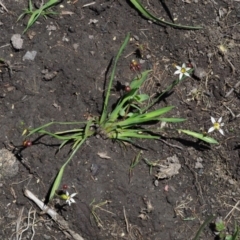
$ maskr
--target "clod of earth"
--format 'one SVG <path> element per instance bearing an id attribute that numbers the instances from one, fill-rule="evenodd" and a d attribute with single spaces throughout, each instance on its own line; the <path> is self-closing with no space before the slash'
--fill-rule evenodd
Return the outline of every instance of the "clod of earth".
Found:
<path id="1" fill-rule="evenodd" d="M 9 178 L 13 177 L 18 174 L 19 168 L 19 163 L 17 159 L 16 158 L 13 153 L 12 153 L 6 149 L 0 149 L 0 180 L 1 180 L 5 178 Z"/>
<path id="2" fill-rule="evenodd" d="M 181 165 L 177 156 L 175 155 L 171 157 L 169 157 L 165 160 L 164 161 L 160 166 L 159 164 L 159 169 L 157 174 L 155 175 L 157 179 L 162 179 L 169 178 L 173 176 L 178 174 L 181 167 Z"/>

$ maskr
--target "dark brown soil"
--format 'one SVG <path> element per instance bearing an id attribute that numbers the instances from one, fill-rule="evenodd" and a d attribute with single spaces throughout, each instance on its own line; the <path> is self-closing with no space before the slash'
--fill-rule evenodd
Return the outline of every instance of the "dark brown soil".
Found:
<path id="1" fill-rule="evenodd" d="M 70 193 L 77 192 L 76 203 L 69 206 L 56 199 L 48 206 L 57 207 L 58 212 L 69 224 L 69 228 L 88 240 L 124 239 L 135 240 L 184 240 L 193 238 L 204 220 L 212 213 L 225 219 L 229 233 L 233 232 L 235 220 L 240 225 L 239 208 L 232 209 L 240 200 L 239 180 L 240 176 L 239 117 L 240 111 L 239 86 L 234 87 L 239 81 L 239 39 L 240 3 L 236 0 L 217 1 L 211 0 L 166 1 L 174 19 L 179 23 L 186 25 L 201 25 L 203 29 L 194 31 L 171 28 L 157 25 L 146 20 L 133 8 L 129 1 L 119 0 L 98 1 L 87 7 L 82 7 L 92 1 L 64 1 L 53 9 L 58 12 L 69 11 L 71 14 L 63 14 L 45 19 L 41 17 L 23 36 L 23 48 L 19 50 L 14 49 L 10 42 L 12 35 L 18 33 L 22 34 L 28 20 L 28 16 L 16 23 L 18 17 L 28 5 L 28 0 L 1 0 L 0 5 L 0 58 L 4 60 L 0 66 L 0 111 L 1 115 L 0 136 L 1 148 L 6 148 L 12 151 L 24 141 L 22 133 L 25 128 L 34 128 L 52 121 L 83 121 L 88 114 L 99 115 L 103 105 L 103 93 L 110 75 L 105 75 L 112 59 L 116 54 L 127 33 L 131 32 L 133 39 L 126 49 L 118 64 L 115 84 L 130 82 L 136 74 L 128 68 L 132 59 L 141 60 L 133 53 L 138 49 L 137 44 L 144 44 L 142 70 L 153 69 L 143 90 L 152 95 L 166 88 L 176 78 L 174 64 L 181 65 L 192 60 L 199 70 L 207 73 L 200 79 L 196 77 L 188 78 L 179 85 L 162 101 L 153 107 L 176 106 L 169 116 L 187 118 L 186 122 L 178 124 L 179 128 L 200 132 L 207 131 L 212 125 L 210 115 L 216 118 L 223 117 L 225 137 L 215 130 L 210 136 L 219 141 L 219 145 L 210 145 L 184 135 L 176 135 L 164 134 L 164 141 L 140 140 L 135 143 L 144 149 L 139 163 L 133 170 L 132 175 L 129 174 L 130 164 L 139 152 L 139 148 L 131 146 L 124 147 L 115 142 L 94 137 L 89 139 L 76 154 L 65 171 L 62 183 L 68 185 Z M 18 173 L 12 177 L 1 177 L 0 182 L 1 201 L 0 206 L 0 239 L 19 239 L 20 234 L 30 221 L 28 228 L 22 235 L 22 239 L 67 239 L 62 229 L 45 214 L 41 214 L 39 208 L 23 195 L 23 189 L 28 188 L 41 200 L 45 199 L 58 171 L 67 158 L 69 150 L 68 146 L 57 153 L 59 141 L 46 136 L 38 140 L 35 135 L 30 141 L 35 141 L 33 145 L 20 152 Z M 179 173 L 167 179 L 157 180 L 155 176 L 159 167 L 153 167 L 151 172 L 144 158 L 159 164 L 164 160 L 176 155 L 182 165 Z M 160 1 L 141 1 L 155 15 L 171 21 Z M 201 239 L 217 239 L 208 225 L 201 234 Z M 36 59 L 22 61 L 25 53 L 33 50 L 37 52 Z M 112 103 L 116 102 L 121 93 L 113 90 L 111 95 Z M 104 152 L 110 159 L 103 159 L 98 155 Z M 20 222 L 20 233 L 16 234 L 17 222 Z M 46 76 L 46 70 L 55 78 Z M 22 218 L 19 218 L 20 212 L 24 206 Z M 61 130 L 54 126 L 51 131 Z M 197 163 L 203 164 L 198 169 Z"/>

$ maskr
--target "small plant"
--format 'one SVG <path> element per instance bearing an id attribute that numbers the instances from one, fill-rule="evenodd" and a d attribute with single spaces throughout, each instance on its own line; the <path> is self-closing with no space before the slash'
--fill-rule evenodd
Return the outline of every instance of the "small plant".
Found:
<path id="1" fill-rule="evenodd" d="M 33 4 L 31 0 L 29 0 L 28 9 L 24 9 L 24 12 L 19 16 L 17 21 L 18 21 L 26 15 L 30 15 L 30 17 L 28 21 L 27 27 L 25 28 L 23 33 L 24 33 L 37 21 L 40 16 L 42 16 L 46 18 L 47 15 L 54 15 L 58 14 L 58 13 L 51 11 L 48 10 L 55 5 L 56 5 L 61 2 L 58 0 L 49 0 L 47 3 L 43 4 L 43 1 L 41 5 L 38 9 L 34 9 L 34 8 Z"/>
<path id="2" fill-rule="evenodd" d="M 129 183 L 130 183 L 133 176 L 133 170 L 137 165 L 140 161 L 141 151 L 136 155 L 138 156 L 135 156 L 133 160 L 131 162 L 129 170 Z"/>
<path id="3" fill-rule="evenodd" d="M 213 229 L 213 230 L 217 238 L 214 239 L 223 240 L 239 240 L 239 226 L 235 225 L 235 229 L 233 233 L 234 234 L 228 234 L 226 228 L 227 230 L 226 223 L 219 217 L 217 217 L 214 223 L 213 225 L 212 223 Z M 196 235 L 193 239 L 194 240 L 198 240 L 204 228 L 211 223 L 214 218 L 214 216 L 212 215 L 206 219 L 200 227 Z"/>
<path id="4" fill-rule="evenodd" d="M 238 240 L 239 238 L 239 226 L 235 226 L 235 229 L 233 234 L 231 234 L 227 233 L 226 224 L 222 219 L 223 218 L 217 217 L 214 226 L 215 224 L 215 228 L 214 230 L 216 231 L 214 231 L 217 236 L 218 236 L 219 240 Z"/>
<path id="5" fill-rule="evenodd" d="M 91 205 L 91 213 L 96 223 L 99 228 L 103 228 L 103 223 L 101 219 L 97 213 L 96 212 L 97 209 L 104 211 L 108 213 L 113 214 L 113 213 L 101 207 L 103 206 L 110 203 L 111 201 L 106 200 L 97 204 L 95 204 L 95 199 L 91 202 L 90 207 Z"/>
<path id="6" fill-rule="evenodd" d="M 173 106 L 164 107 L 156 110 L 150 110 L 151 107 L 157 103 L 162 96 L 172 89 L 186 77 L 186 73 L 181 79 L 174 80 L 172 84 L 154 99 L 150 103 L 146 104 L 147 100 L 149 100 L 149 96 L 146 94 L 139 93 L 139 89 L 147 78 L 150 71 L 143 71 L 140 76 L 135 77 L 129 85 L 129 91 L 125 91 L 118 101 L 115 107 L 112 111 L 109 111 L 109 104 L 110 90 L 112 89 L 113 81 L 118 60 L 126 46 L 130 38 L 130 34 L 128 34 L 117 55 L 114 61 L 109 83 L 103 105 L 102 116 L 89 118 L 88 120 L 81 122 L 51 122 L 37 128 L 28 130 L 29 132 L 28 137 L 36 133 L 51 136 L 61 141 L 60 149 L 67 144 L 72 144 L 70 156 L 60 169 L 51 189 L 49 200 L 53 198 L 60 185 L 64 170 L 67 165 L 78 150 L 86 140 L 88 138 L 92 136 L 98 136 L 104 139 L 111 139 L 122 142 L 126 142 L 134 144 L 133 139 L 160 139 L 160 133 L 164 130 L 152 127 L 159 122 L 178 123 L 186 120 L 182 118 L 163 118 L 162 115 L 167 113 L 173 109 Z M 205 135 L 187 130 L 177 129 L 178 133 L 184 133 L 209 143 L 219 143 L 215 140 Z M 54 124 L 57 125 L 74 125 L 78 127 L 69 130 L 52 133 L 46 129 Z"/>

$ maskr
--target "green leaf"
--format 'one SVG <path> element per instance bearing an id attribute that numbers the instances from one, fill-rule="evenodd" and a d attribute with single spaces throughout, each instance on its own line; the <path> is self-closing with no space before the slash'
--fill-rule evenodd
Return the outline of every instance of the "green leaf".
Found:
<path id="1" fill-rule="evenodd" d="M 49 198 L 49 201 L 52 200 L 55 194 L 56 190 L 58 190 L 61 182 L 65 167 L 65 165 L 63 165 L 60 169 L 57 175 L 57 177 L 56 177 L 52 187 L 51 190 Z"/>
<path id="2" fill-rule="evenodd" d="M 213 215 L 212 215 L 208 217 L 203 223 L 200 227 L 198 231 L 193 239 L 194 240 L 198 240 L 200 236 L 201 233 L 206 226 L 210 224 L 214 217 Z"/>
<path id="3" fill-rule="evenodd" d="M 170 122 L 175 123 L 182 122 L 186 121 L 186 119 L 180 118 L 159 118 L 160 121 L 165 122 Z"/>
<path id="4" fill-rule="evenodd" d="M 139 94 L 135 96 L 134 100 L 138 101 L 136 102 L 141 102 L 145 101 L 149 99 L 149 96 L 146 94 Z"/>
<path id="5" fill-rule="evenodd" d="M 214 139 L 210 137 L 204 135 L 200 133 L 192 132 L 193 131 L 179 129 L 179 130 L 177 131 L 182 132 L 195 138 L 197 138 L 208 143 L 217 144 L 219 143 Z"/>
<path id="6" fill-rule="evenodd" d="M 143 72 L 142 72 L 140 76 L 141 77 L 137 76 L 131 81 L 130 86 L 131 89 L 139 89 L 147 78 L 148 74 L 153 70 L 147 70 Z"/>
<path id="7" fill-rule="evenodd" d="M 239 226 L 236 226 L 235 224 L 235 229 L 234 233 L 232 237 L 232 240 L 238 240 L 239 236 Z"/>
<path id="8" fill-rule="evenodd" d="M 124 109 L 121 109 L 119 113 L 120 116 L 124 117 L 126 113 Z"/>
<path id="9" fill-rule="evenodd" d="M 60 0 L 50 0 L 39 8 L 40 9 L 33 10 L 33 5 L 31 0 L 29 0 L 28 9 L 25 9 L 23 14 L 22 14 L 19 16 L 17 21 L 23 17 L 23 16 L 27 14 L 31 15 L 28 21 L 27 26 L 24 30 L 23 33 L 25 33 L 37 20 L 41 15 L 45 17 L 48 15 L 53 14 L 58 14 L 55 12 L 49 11 L 45 11 L 48 9 L 57 4 L 61 2 Z"/>
<path id="10" fill-rule="evenodd" d="M 110 80 L 108 87 L 106 96 L 104 102 L 103 110 L 100 119 L 100 126 L 106 120 L 107 116 L 108 100 L 109 102 L 110 91 L 112 87 L 113 82 L 115 75 L 115 74 L 117 63 L 122 53 L 126 46 L 129 41 L 130 37 L 130 33 L 128 33 L 123 43 L 120 48 L 114 61 L 113 69 L 112 70 Z"/>
<path id="11" fill-rule="evenodd" d="M 233 240 L 235 239 L 231 236 L 233 235 L 226 235 L 224 240 Z"/>
<path id="12" fill-rule="evenodd" d="M 131 82 L 130 87 L 132 90 L 121 97 L 117 105 L 112 112 L 109 117 L 108 122 L 115 122 L 119 116 L 120 114 L 120 112 L 125 104 L 127 104 L 127 102 L 133 100 L 136 95 L 139 89 L 139 88 L 143 82 L 147 79 L 148 73 L 151 71 L 147 70 L 149 71 L 143 71 L 145 72 L 141 73 L 141 78 L 136 78 Z"/>
<path id="13" fill-rule="evenodd" d="M 127 119 L 117 122 L 116 125 L 120 127 L 127 126 L 138 125 L 140 124 L 149 122 L 154 121 L 159 121 L 159 116 L 170 111 L 173 107 L 174 106 L 170 106 L 168 107 L 163 108 L 147 113 L 141 114 L 137 114 Z"/>
<path id="14" fill-rule="evenodd" d="M 133 131 L 130 129 L 126 129 L 125 131 L 121 131 L 121 130 L 118 132 L 114 134 L 113 134 L 111 138 L 116 139 L 120 139 L 118 140 L 125 139 L 130 139 L 134 138 L 145 139 L 156 139 L 156 140 L 160 138 L 160 137 L 156 135 L 152 135 L 151 133 L 147 134 L 146 135 L 147 131 L 141 130 L 135 131 L 134 129 Z"/>
<path id="15" fill-rule="evenodd" d="M 165 21 L 160 19 L 156 17 L 150 13 L 142 6 L 138 0 L 130 0 L 131 2 L 135 7 L 142 15 L 148 19 L 152 20 L 153 21 L 164 25 L 168 25 L 174 27 L 183 29 L 196 30 L 203 28 L 199 26 L 190 26 L 180 25 Z"/>

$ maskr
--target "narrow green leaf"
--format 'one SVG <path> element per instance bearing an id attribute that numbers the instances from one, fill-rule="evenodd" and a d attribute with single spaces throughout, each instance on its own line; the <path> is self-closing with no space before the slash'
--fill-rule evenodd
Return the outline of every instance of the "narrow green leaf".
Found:
<path id="1" fill-rule="evenodd" d="M 42 6 L 42 10 L 45 10 L 55 5 L 56 5 L 62 1 L 60 0 L 51 0 L 49 1 Z"/>
<path id="2" fill-rule="evenodd" d="M 136 102 L 141 102 L 145 101 L 149 99 L 149 95 L 145 94 L 139 94 L 135 96 L 134 100 L 138 101 Z"/>
<path id="3" fill-rule="evenodd" d="M 170 111 L 175 107 L 173 106 L 169 106 L 167 107 L 161 108 L 154 111 L 153 111 L 139 115 L 139 117 L 144 118 L 154 118 L 166 113 Z"/>
<path id="4" fill-rule="evenodd" d="M 33 5 L 31 0 L 29 0 L 29 11 L 32 12 L 33 10 Z"/>
<path id="5" fill-rule="evenodd" d="M 179 130 L 177 131 L 182 132 L 195 138 L 199 139 L 208 143 L 217 144 L 219 143 L 214 139 L 210 137 L 204 135 L 200 133 L 192 132 L 193 131 L 179 129 Z"/>
<path id="6" fill-rule="evenodd" d="M 235 230 L 233 236 L 232 235 L 232 240 L 238 240 L 239 238 L 239 225 L 238 227 L 235 223 Z"/>
<path id="7" fill-rule="evenodd" d="M 112 87 L 113 82 L 115 75 L 115 74 L 117 63 L 122 53 L 126 46 L 129 41 L 130 37 L 130 33 L 128 33 L 123 43 L 120 48 L 116 57 L 114 61 L 113 69 L 112 70 L 110 80 L 108 87 L 106 96 L 104 102 L 103 110 L 100 119 L 100 126 L 106 120 L 107 116 L 108 100 L 109 102 L 110 91 Z"/>
<path id="8" fill-rule="evenodd" d="M 131 2 L 135 7 L 142 15 L 148 19 L 152 20 L 153 21 L 164 25 L 168 25 L 174 27 L 183 29 L 196 30 L 203 28 L 199 26 L 188 26 L 176 24 L 162 20 L 156 17 L 150 13 L 142 6 L 138 0 L 130 0 Z"/>
<path id="9" fill-rule="evenodd" d="M 81 141 L 73 150 L 67 161 L 63 164 L 59 171 L 55 180 L 51 189 L 49 199 L 48 198 L 49 202 L 54 197 L 56 190 L 58 190 L 59 187 L 63 176 L 64 171 L 66 166 L 70 161 L 81 146 L 84 142 L 85 142 L 86 138 L 82 139 Z"/>
<path id="10" fill-rule="evenodd" d="M 64 171 L 65 165 L 63 165 L 60 169 L 55 180 L 51 189 L 50 195 L 49 197 L 49 201 L 52 200 L 55 194 L 56 190 L 58 190 L 59 187 L 61 182 Z"/>
<path id="11" fill-rule="evenodd" d="M 131 89 L 137 89 L 141 87 L 144 82 L 147 78 L 148 74 L 153 70 L 147 70 L 143 72 L 139 75 L 141 76 L 137 76 L 131 81 L 130 86 Z"/>
<path id="12" fill-rule="evenodd" d="M 165 122 L 169 122 L 176 123 L 186 121 L 186 119 L 180 118 L 159 118 L 160 121 Z"/>
<path id="13" fill-rule="evenodd" d="M 156 136 L 149 134 L 144 133 L 144 131 L 134 132 L 130 131 L 132 130 L 130 128 L 129 131 L 121 132 L 114 133 L 111 137 L 113 139 L 120 139 L 118 140 L 125 139 L 131 139 L 135 138 L 142 139 L 154 139 L 156 140 L 160 138 L 159 136 Z"/>
<path id="14" fill-rule="evenodd" d="M 198 231 L 193 239 L 194 240 L 198 240 L 200 236 L 201 233 L 206 226 L 210 224 L 214 217 L 213 215 L 212 215 L 208 217 L 203 223 L 200 227 Z"/>
<path id="15" fill-rule="evenodd" d="M 170 111 L 173 107 L 174 106 L 171 106 L 163 108 L 147 113 L 141 114 L 137 114 L 131 117 L 121 121 L 117 122 L 113 124 L 112 122 L 112 125 L 116 124 L 115 125 L 122 127 L 125 126 L 137 125 L 148 122 L 155 121 L 159 121 L 159 116 Z"/>

